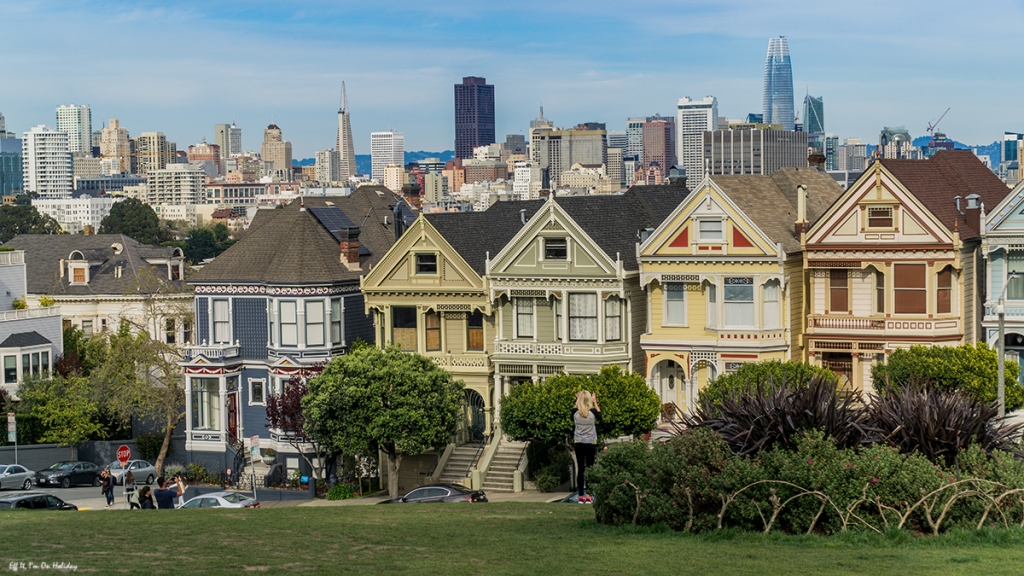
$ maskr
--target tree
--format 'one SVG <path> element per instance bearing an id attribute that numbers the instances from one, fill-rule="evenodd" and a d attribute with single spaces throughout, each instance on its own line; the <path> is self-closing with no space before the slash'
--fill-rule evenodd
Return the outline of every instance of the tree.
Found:
<path id="1" fill-rule="evenodd" d="M 773 360 L 768 361 L 745 363 L 733 373 L 720 375 L 700 391 L 700 401 L 706 400 L 716 404 L 721 402 L 724 396 L 742 393 L 753 393 L 759 386 L 784 383 L 805 387 L 816 375 L 836 381 L 836 375 L 827 368 L 814 366 L 798 360 L 786 361 Z"/>
<path id="2" fill-rule="evenodd" d="M 575 427 L 571 414 L 577 391 L 588 390 L 595 393 L 602 410 L 602 420 L 596 424 L 599 438 L 612 438 L 627 435 L 641 435 L 650 431 L 656 424 L 660 409 L 660 398 L 640 374 L 633 372 L 625 373 L 618 366 L 603 367 L 599 374 L 560 374 L 536 383 L 525 383 L 513 387 L 508 395 L 502 397 L 500 415 L 502 429 L 512 440 L 541 442 L 550 445 L 561 444 L 572 454 L 572 440 Z"/>
<path id="3" fill-rule="evenodd" d="M 956 347 L 939 346 L 929 347 L 917 345 L 908 349 L 896 349 L 883 364 L 872 365 L 872 379 L 875 390 L 880 395 L 910 384 L 923 384 L 941 390 L 959 390 L 974 400 L 987 404 L 997 401 L 998 375 L 998 358 L 996 350 L 981 342 L 976 346 L 969 344 Z M 1024 406 L 1024 389 L 1019 382 L 1020 366 L 1015 362 L 1007 362 L 1005 366 L 1005 389 L 1006 411 L 1010 412 Z"/>
<path id="4" fill-rule="evenodd" d="M 288 443 L 296 450 L 312 469 L 314 477 L 322 480 L 326 461 L 329 454 L 321 442 L 311 438 L 307 430 L 307 421 L 301 400 L 308 394 L 308 381 L 323 372 L 324 363 L 315 365 L 302 368 L 297 374 L 293 375 L 285 385 L 282 394 L 268 394 L 266 402 L 267 427 L 283 431 Z"/>
<path id="5" fill-rule="evenodd" d="M 151 207 L 137 199 L 127 198 L 112 205 L 110 212 L 101 222 L 99 233 L 108 234 L 123 234 L 143 244 L 157 245 L 160 240 L 161 231 L 159 218 Z"/>
<path id="6" fill-rule="evenodd" d="M 103 433 L 104 429 L 99 419 L 100 413 L 99 405 L 94 399 L 89 380 L 80 376 L 58 377 L 43 379 L 28 379 L 19 388 L 20 405 L 19 409 L 37 419 L 44 432 L 39 436 L 38 441 L 56 443 L 72 448 L 72 459 L 76 458 L 75 449 L 76 445 Z"/>
<path id="7" fill-rule="evenodd" d="M 429 448 L 445 445 L 456 431 L 461 409 L 463 383 L 452 378 L 451 374 L 437 367 L 433 361 L 420 355 L 403 353 L 396 345 L 383 350 L 375 347 L 365 347 L 333 359 L 319 376 L 309 381 L 308 390 L 303 402 L 309 435 L 330 450 L 353 454 L 369 454 L 378 449 L 386 455 L 388 462 L 388 490 L 391 498 L 398 498 L 398 476 L 403 455 L 418 454 Z"/>
<path id="8" fill-rule="evenodd" d="M 20 234 L 63 234 L 61 226 L 53 218 L 39 213 L 32 205 L 2 205 L 0 209 L 0 243 L 5 242 Z"/>
<path id="9" fill-rule="evenodd" d="M 207 227 L 195 227 L 191 229 L 185 243 L 184 256 L 195 264 L 206 259 L 215 257 L 233 245 L 234 241 L 230 239 L 230 230 L 223 222 Z"/>

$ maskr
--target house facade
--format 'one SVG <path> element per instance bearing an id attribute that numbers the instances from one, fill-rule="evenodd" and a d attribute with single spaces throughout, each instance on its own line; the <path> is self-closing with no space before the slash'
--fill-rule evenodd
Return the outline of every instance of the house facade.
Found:
<path id="1" fill-rule="evenodd" d="M 785 168 L 769 176 L 707 176 L 688 196 L 638 247 L 642 285 L 646 288 L 646 327 L 639 340 L 645 355 L 647 378 L 663 402 L 692 412 L 698 391 L 717 375 L 734 371 L 747 362 L 802 358 L 803 261 L 799 236 L 807 222 L 814 222 L 843 191 L 829 175 L 811 168 Z"/>
<path id="2" fill-rule="evenodd" d="M 41 307 L 37 305 L 15 310 L 14 301 L 22 298 L 27 290 L 27 276 L 24 251 L 8 249 L 0 251 L 0 365 L 4 369 L 0 387 L 10 395 L 16 398 L 18 387 L 26 377 L 47 375 L 52 371 L 54 363 L 63 351 L 63 336 L 60 306 Z"/>
<path id="3" fill-rule="evenodd" d="M 368 271 L 394 242 L 396 215 L 400 226 L 411 219 L 412 211 L 401 197 L 383 188 L 367 186 L 345 197 L 300 199 L 280 209 L 260 210 L 243 238 L 188 279 L 195 291 L 196 331 L 182 363 L 186 382 L 186 446 L 191 460 L 203 460 L 218 468 L 229 467 L 234 454 L 252 445 L 251 437 L 259 437 L 259 448 L 280 451 L 288 471 L 305 467 L 289 440 L 290 431 L 267 428 L 266 402 L 269 395 L 281 393 L 291 378 L 305 368 L 325 363 L 335 356 L 345 353 L 354 340 L 375 341 L 372 319 L 367 316 L 359 286 L 360 275 Z"/>
<path id="4" fill-rule="evenodd" d="M 854 389 L 871 393 L 870 365 L 883 361 L 893 350 L 917 344 L 929 346 L 978 342 L 987 286 L 977 271 L 983 270 L 981 256 L 982 205 L 998 206 L 1009 191 L 970 151 L 940 151 L 928 160 L 881 160 L 874 162 L 807 233 L 804 244 L 804 263 L 807 292 L 805 347 L 809 362 L 831 368 Z"/>
<path id="5" fill-rule="evenodd" d="M 983 279 L 985 291 L 981 338 L 994 348 L 998 343 L 998 306 L 1002 298 L 1004 307 L 1004 342 L 1007 355 L 1021 357 L 1024 353 L 1024 181 L 1015 187 L 1000 203 L 993 207 L 983 207 L 982 253 L 985 265 Z"/>

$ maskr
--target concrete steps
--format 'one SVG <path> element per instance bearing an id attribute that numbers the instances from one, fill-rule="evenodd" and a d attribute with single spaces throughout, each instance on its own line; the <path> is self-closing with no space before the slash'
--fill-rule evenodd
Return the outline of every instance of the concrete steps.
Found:
<path id="1" fill-rule="evenodd" d="M 447 484 L 467 485 L 469 472 L 476 464 L 479 457 L 483 452 L 478 444 L 467 444 L 462 446 L 456 447 L 450 456 L 440 477 L 440 483 Z"/>
<path id="2" fill-rule="evenodd" d="M 513 492 L 513 478 L 527 445 L 526 443 L 503 441 L 499 446 L 489 467 L 483 485 L 483 490 L 491 492 Z"/>

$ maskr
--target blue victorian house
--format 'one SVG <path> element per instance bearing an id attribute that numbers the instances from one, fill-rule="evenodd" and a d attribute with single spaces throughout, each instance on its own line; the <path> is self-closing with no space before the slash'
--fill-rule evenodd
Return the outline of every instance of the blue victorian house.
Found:
<path id="1" fill-rule="evenodd" d="M 346 352 L 355 339 L 374 342 L 373 320 L 366 315 L 358 281 L 391 247 L 406 221 L 413 222 L 413 210 L 402 197 L 382 187 L 364 186 L 345 197 L 305 197 L 279 209 L 260 210 L 244 236 L 233 246 L 197 271 L 187 282 L 194 286 L 196 330 L 182 363 L 186 384 L 186 447 L 189 461 L 203 463 L 210 471 L 227 469 L 258 440 L 259 448 L 275 450 L 289 471 L 309 468 L 287 440 L 287 431 L 267 428 L 266 407 L 267 395 L 280 393 L 290 378 L 304 368 L 320 364 Z"/>

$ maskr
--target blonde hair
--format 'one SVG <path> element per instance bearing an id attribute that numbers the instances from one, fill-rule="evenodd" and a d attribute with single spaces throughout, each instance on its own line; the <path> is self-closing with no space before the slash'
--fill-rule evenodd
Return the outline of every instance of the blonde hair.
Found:
<path id="1" fill-rule="evenodd" d="M 595 406 L 590 391 L 583 390 L 577 394 L 576 407 L 580 416 L 585 417 L 589 416 L 591 409 Z"/>

